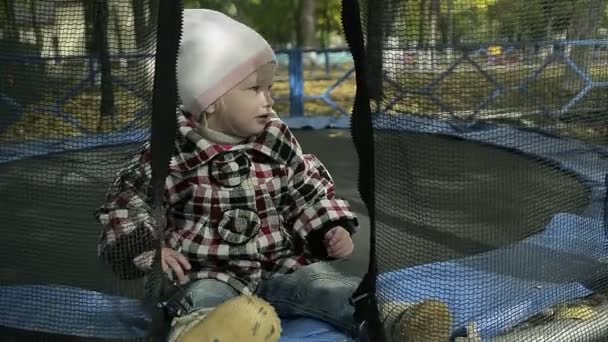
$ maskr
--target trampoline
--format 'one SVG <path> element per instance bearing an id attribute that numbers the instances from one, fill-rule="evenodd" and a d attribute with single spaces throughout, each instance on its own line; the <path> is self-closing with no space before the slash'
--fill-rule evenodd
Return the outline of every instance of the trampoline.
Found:
<path id="1" fill-rule="evenodd" d="M 375 8 L 376 2 L 343 0 L 344 29 L 355 61 L 358 93 L 352 117 L 319 118 L 291 117 L 286 119 L 306 151 L 317 155 L 336 179 L 338 195 L 350 201 L 364 225 L 355 237 L 356 253 L 352 260 L 335 264 L 345 273 L 363 275 L 371 261 L 375 304 L 414 303 L 433 298 L 446 302 L 454 315 L 452 337 L 470 337 L 470 324 L 475 324 L 475 334 L 488 341 L 515 341 L 531 337 L 516 331 L 520 325 L 557 305 L 573 302 L 606 291 L 608 248 L 608 148 L 550 133 L 542 120 L 536 130 L 477 118 L 458 118 L 442 99 L 449 89 L 433 93 L 435 87 L 451 88 L 457 94 L 483 101 L 479 104 L 458 103 L 463 111 L 491 106 L 512 110 L 496 100 L 515 88 L 526 101 L 532 99 L 528 87 L 558 62 L 575 71 L 584 85 L 555 115 L 568 114 L 588 93 L 608 87 L 608 82 L 594 80 L 558 50 L 534 67 L 522 67 L 522 85 L 503 84 L 476 63 L 468 46 L 462 46 L 441 72 L 435 73 L 387 54 L 389 41 L 379 38 L 383 30 L 402 34 L 398 26 L 413 27 L 394 13 L 418 11 L 411 6 L 399 11 L 393 5 Z M 117 171 L 142 142 L 150 140 L 149 121 L 158 122 L 162 105 L 174 110 L 174 90 L 171 52 L 179 34 L 175 19 L 181 3 L 151 0 L 113 7 L 124 15 L 112 14 L 105 1 L 95 1 L 91 8 L 79 2 L 63 2 L 51 11 L 42 11 L 50 27 L 60 28 L 67 23 L 81 23 L 78 12 L 97 19 L 84 36 L 97 44 L 74 46 L 69 64 L 59 58 L 41 59 L 34 45 L 0 56 L 11 67 L 16 65 L 16 87 L 0 81 L 0 110 L 11 112 L 0 120 L 0 135 L 29 120 L 51 117 L 63 123 L 64 132 L 46 132 L 56 140 L 22 137 L 0 144 L 0 189 L 4 197 L 0 209 L 3 230 L 0 269 L 0 336 L 19 340 L 147 340 L 155 329 L 143 279 L 122 280 L 99 261 L 96 248 L 101 228 L 93 217 Z M 283 342 L 313 342 L 348 341 L 347 337 L 321 321 L 299 318 L 283 318 Z M 372 144 L 376 153 L 357 161 L 347 128 L 354 133 L 369 113 L 368 141 L 355 140 L 359 152 L 364 144 Z M 37 83 L 39 76 L 29 64 L 38 62 L 72 72 L 74 81 L 62 74 L 61 82 Z M 573 325 L 547 325 L 549 331 L 538 334 L 538 341 L 572 341 L 576 338 L 562 333 Z M 131 13 L 144 30 L 121 36 L 110 30 Z M 132 120 L 121 127 L 108 127 L 108 113 L 114 109 L 115 94 L 128 113 L 123 117 L 111 117 L 116 122 Z M 379 95 L 373 114 L 364 84 L 375 84 L 389 91 Z M 26 91 L 35 84 L 38 94 L 50 89 L 63 97 L 46 103 Z M 67 102 L 72 110 L 92 109 L 83 115 L 92 130 L 81 130 L 75 113 L 65 113 Z M 403 95 L 423 98 L 417 111 L 402 110 Z M 459 87 L 480 80 L 491 86 L 471 96 Z M 124 38 L 123 44 L 136 52 L 132 60 L 123 60 L 122 48 L 110 45 Z M 366 165 L 375 167 L 373 176 L 357 183 L 357 171 L 365 170 Z M 362 202 L 358 193 L 373 192 L 374 206 Z M 157 45 L 156 69 L 145 63 Z M 546 86 L 557 82 L 557 78 L 543 76 Z M 366 37 L 368 61 L 360 53 Z M 152 98 L 136 94 L 152 88 Z M 420 25 L 421 40 L 430 28 Z M 468 13 L 471 8 L 461 4 L 460 13 Z M 374 79 L 389 70 L 387 80 Z M 360 25 L 370 26 L 364 38 Z M 370 5 L 359 13 L 358 3 Z M 12 101 L 16 93 L 24 104 Z M 370 191 L 360 184 L 374 184 Z M 383 18 L 395 19 L 389 26 Z M 19 22 L 28 30 L 31 23 Z M 150 77 L 152 68 L 158 77 Z"/>

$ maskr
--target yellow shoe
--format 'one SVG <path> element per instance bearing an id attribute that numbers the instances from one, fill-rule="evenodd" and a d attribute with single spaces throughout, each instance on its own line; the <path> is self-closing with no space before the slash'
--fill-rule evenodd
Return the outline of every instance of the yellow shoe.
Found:
<path id="1" fill-rule="evenodd" d="M 243 295 L 228 300 L 214 309 L 205 311 L 196 311 L 182 318 L 177 318 L 169 338 L 169 342 L 261 342 L 278 342 L 281 335 L 281 322 L 273 307 L 265 301 L 257 297 Z"/>
<path id="2" fill-rule="evenodd" d="M 394 302 L 379 304 L 380 318 L 383 325 L 387 342 L 448 342 L 452 333 L 453 325 L 453 316 L 447 304 L 437 300 L 427 300 L 416 304 L 398 303 Z"/>

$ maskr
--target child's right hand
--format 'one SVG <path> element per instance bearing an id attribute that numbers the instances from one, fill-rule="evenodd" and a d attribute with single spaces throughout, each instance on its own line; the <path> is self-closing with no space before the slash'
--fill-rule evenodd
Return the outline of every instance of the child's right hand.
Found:
<path id="1" fill-rule="evenodd" d="M 161 256 L 163 271 L 183 285 L 189 281 L 189 277 L 185 272 L 190 270 L 191 266 L 189 262 L 186 257 L 182 254 L 172 249 L 167 247 L 163 247 L 161 251 Z"/>

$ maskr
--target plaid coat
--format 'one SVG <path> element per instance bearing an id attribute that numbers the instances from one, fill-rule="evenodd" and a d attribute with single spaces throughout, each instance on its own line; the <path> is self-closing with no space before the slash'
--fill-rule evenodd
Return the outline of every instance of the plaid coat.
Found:
<path id="1" fill-rule="evenodd" d="M 191 279 L 213 278 L 229 284 L 241 293 L 252 293 L 261 279 L 277 274 L 288 273 L 302 266 L 328 258 L 322 241 L 326 232 L 339 224 L 353 234 L 358 222 L 346 201 L 336 198 L 333 180 L 327 170 L 317 158 L 303 153 L 297 141 L 285 124 L 279 118 L 271 119 L 263 133 L 235 146 L 214 145 L 199 135 L 186 117 L 178 114 L 178 134 L 168 176 L 166 180 L 165 207 L 167 218 L 165 244 L 183 253 L 192 264 Z M 113 265 L 115 272 L 125 278 L 137 276 L 150 267 L 153 253 L 154 224 L 147 194 L 151 176 L 149 144 L 146 144 L 120 172 L 109 190 L 106 203 L 98 210 L 96 216 L 105 227 L 99 245 L 99 254 Z"/>

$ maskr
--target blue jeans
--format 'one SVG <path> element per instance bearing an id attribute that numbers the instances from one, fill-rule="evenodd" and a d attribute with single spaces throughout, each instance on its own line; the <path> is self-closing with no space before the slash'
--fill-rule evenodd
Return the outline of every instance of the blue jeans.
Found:
<path id="1" fill-rule="evenodd" d="M 306 266 L 292 273 L 278 276 L 262 281 L 254 294 L 273 305 L 279 316 L 284 318 L 301 317 L 307 317 L 321 320 L 352 336 L 356 336 L 357 328 L 354 319 L 354 307 L 350 304 L 349 299 L 359 284 L 361 278 L 344 276 L 327 263 L 320 262 Z M 238 296 L 238 292 L 228 285 L 215 279 L 203 279 L 192 282 L 186 289 L 191 293 L 193 305 L 192 310 L 214 307 L 233 297 Z"/>

